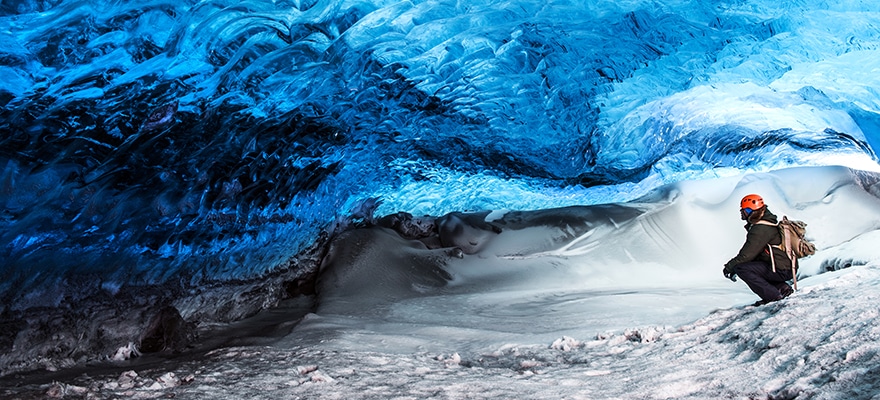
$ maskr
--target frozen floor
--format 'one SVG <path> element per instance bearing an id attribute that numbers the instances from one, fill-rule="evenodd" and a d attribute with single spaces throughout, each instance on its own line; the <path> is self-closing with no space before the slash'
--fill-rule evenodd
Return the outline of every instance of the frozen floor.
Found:
<path id="1" fill-rule="evenodd" d="M 876 323 L 880 308 L 880 266 L 857 267 L 805 280 L 801 291 L 781 302 L 759 307 L 750 306 L 716 310 L 692 322 L 673 327 L 647 324 L 612 332 L 580 336 L 560 336 L 552 341 L 522 341 L 478 350 L 468 346 L 419 351 L 364 349 L 362 345 L 378 338 L 350 333 L 319 344 L 297 345 L 295 340 L 216 349 L 195 360 L 182 358 L 129 369 L 117 364 L 116 371 L 92 372 L 57 382 L 3 389 L 4 398 L 42 398 L 49 395 L 70 398 L 285 399 L 414 399 L 433 398 L 456 399 L 554 398 L 563 399 L 678 399 L 741 398 L 880 399 L 880 324 Z"/>

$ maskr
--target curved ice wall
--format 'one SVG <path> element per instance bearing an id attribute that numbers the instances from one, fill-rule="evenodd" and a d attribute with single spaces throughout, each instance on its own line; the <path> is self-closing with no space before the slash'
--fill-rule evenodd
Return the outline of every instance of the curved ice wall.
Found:
<path id="1" fill-rule="evenodd" d="M 99 287 L 112 293 L 121 286 L 180 281 L 187 285 L 260 276 L 281 267 L 363 199 L 382 198 L 379 213 L 437 214 L 468 209 L 528 209 L 630 199 L 663 182 L 736 171 L 876 159 L 880 102 L 880 12 L 873 1 L 543 1 L 117 1 L 109 2 L 37 0 L 0 3 L 0 205 L 0 291 L 3 308 L 53 304 Z"/>

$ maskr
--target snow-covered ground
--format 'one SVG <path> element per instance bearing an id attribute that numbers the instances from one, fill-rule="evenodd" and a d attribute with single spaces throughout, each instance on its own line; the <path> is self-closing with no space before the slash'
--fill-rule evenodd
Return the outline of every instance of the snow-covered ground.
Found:
<path id="1" fill-rule="evenodd" d="M 175 357 L 144 357 L 41 380 L 33 377 L 3 380 L 0 393 L 4 398 L 77 397 L 97 398 L 272 399 L 419 399 L 423 398 L 696 399 L 880 399 L 880 254 L 877 250 L 880 222 L 877 176 L 839 168 L 804 168 L 745 176 L 675 184 L 633 203 L 529 212 L 492 212 L 481 219 L 501 229 L 488 234 L 473 226 L 463 228 L 472 245 L 469 255 L 431 248 L 381 227 L 351 231 L 335 241 L 322 269 L 316 308 L 285 335 L 257 339 L 256 320 L 240 322 L 250 330 L 226 329 L 227 345 L 202 353 Z M 756 298 L 742 282 L 726 281 L 720 267 L 740 246 L 744 236 L 737 210 L 741 195 L 760 192 L 775 213 L 809 221 L 808 232 L 821 250 L 803 261 L 799 292 L 782 301 L 759 307 L 749 306 Z M 253 337 L 236 344 L 238 334 Z M 285 316 L 277 310 L 273 317 L 284 322 Z"/>
<path id="2" fill-rule="evenodd" d="M 880 399 L 880 326 L 877 322 L 880 299 L 880 264 L 850 268 L 803 280 L 801 291 L 784 301 L 760 307 L 749 306 L 720 309 L 690 323 L 675 327 L 642 326 L 588 337 L 561 337 L 550 343 L 512 344 L 479 353 L 449 351 L 401 353 L 351 350 L 339 351 L 319 346 L 280 348 L 276 346 L 223 348 L 210 353 L 204 359 L 182 363 L 170 368 L 152 368 L 99 378 L 82 377 L 32 388 L 37 393 L 95 398 L 292 399 L 554 398 L 559 399 L 794 399 Z"/>

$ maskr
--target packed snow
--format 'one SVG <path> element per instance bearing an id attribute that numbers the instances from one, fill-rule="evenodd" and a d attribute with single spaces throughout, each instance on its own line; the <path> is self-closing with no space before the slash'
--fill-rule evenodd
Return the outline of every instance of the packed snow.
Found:
<path id="1" fill-rule="evenodd" d="M 875 263 L 803 279 L 800 292 L 782 301 L 759 307 L 731 307 L 718 309 L 695 321 L 674 327 L 647 324 L 588 336 L 562 336 L 551 342 L 509 344 L 465 353 L 450 345 L 445 351 L 399 352 L 356 350 L 363 343 L 351 342 L 351 348 L 342 350 L 323 345 L 283 347 L 273 346 L 223 348 L 207 354 L 203 359 L 124 372 L 108 377 L 83 376 L 30 389 L 51 397 L 221 399 L 380 399 L 554 398 L 561 399 L 710 399 L 725 398 L 778 399 L 880 399 L 880 327 L 877 323 L 880 294 L 880 264 Z M 15 389 L 6 389 L 4 394 L 16 399 Z"/>

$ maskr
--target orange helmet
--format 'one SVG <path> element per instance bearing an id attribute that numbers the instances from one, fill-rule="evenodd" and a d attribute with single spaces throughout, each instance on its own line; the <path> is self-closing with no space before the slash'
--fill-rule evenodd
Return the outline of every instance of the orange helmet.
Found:
<path id="1" fill-rule="evenodd" d="M 756 194 L 749 194 L 742 198 L 741 203 L 741 209 L 745 209 L 748 208 L 752 210 L 756 210 L 761 208 L 765 205 L 762 197 Z"/>

